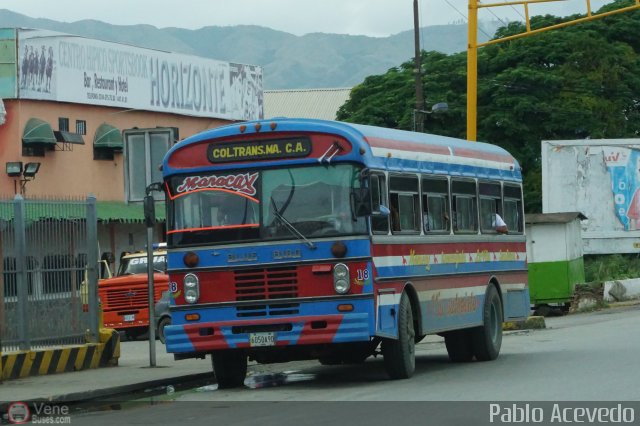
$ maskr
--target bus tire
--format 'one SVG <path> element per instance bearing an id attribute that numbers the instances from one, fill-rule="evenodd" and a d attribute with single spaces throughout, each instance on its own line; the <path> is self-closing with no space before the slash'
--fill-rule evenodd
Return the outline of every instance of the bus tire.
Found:
<path id="1" fill-rule="evenodd" d="M 163 317 L 159 322 L 158 324 L 156 333 L 159 339 L 162 344 L 165 344 L 166 340 L 164 329 L 166 326 L 171 324 L 171 318 L 169 317 Z"/>
<path id="2" fill-rule="evenodd" d="M 472 360 L 474 355 L 470 330 L 457 330 L 445 334 L 445 343 L 450 361 L 458 363 L 463 362 L 468 362 Z"/>
<path id="3" fill-rule="evenodd" d="M 136 340 L 144 334 L 146 330 L 141 330 L 137 328 L 132 328 L 124 331 L 124 332 L 126 336 L 129 341 L 134 341 Z"/>
<path id="4" fill-rule="evenodd" d="M 411 377 L 415 370 L 415 329 L 413 319 L 413 315 L 409 298 L 406 293 L 403 293 L 400 300 L 398 322 L 398 339 L 383 339 L 382 344 L 382 352 L 386 371 L 391 379 L 405 379 Z"/>
<path id="5" fill-rule="evenodd" d="M 217 381 L 219 389 L 226 389 L 239 387 L 243 386 L 247 371 L 247 357 L 244 351 L 227 350 L 214 352 L 211 355 L 213 371 Z"/>
<path id="6" fill-rule="evenodd" d="M 497 290 L 493 284 L 490 284 L 487 289 L 482 313 L 483 317 L 483 325 L 471 330 L 472 343 L 474 355 L 478 361 L 489 361 L 497 358 L 500 351 L 502 340 L 502 333 L 503 313 L 501 300 Z"/>

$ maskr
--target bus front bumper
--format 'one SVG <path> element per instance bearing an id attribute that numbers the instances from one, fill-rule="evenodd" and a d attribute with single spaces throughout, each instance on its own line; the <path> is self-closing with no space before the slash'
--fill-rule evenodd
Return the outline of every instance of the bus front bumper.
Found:
<path id="1" fill-rule="evenodd" d="M 357 312 L 327 315 L 317 315 L 281 317 L 274 318 L 230 321 L 201 322 L 190 324 L 165 326 L 166 348 L 168 353 L 183 354 L 203 353 L 225 349 L 259 349 L 300 345 L 331 344 L 369 341 L 374 329 L 373 315 L 367 312 Z"/>

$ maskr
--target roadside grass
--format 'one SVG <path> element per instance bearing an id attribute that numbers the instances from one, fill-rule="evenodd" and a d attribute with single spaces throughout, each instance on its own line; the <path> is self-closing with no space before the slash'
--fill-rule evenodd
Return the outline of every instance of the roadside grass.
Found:
<path id="1" fill-rule="evenodd" d="M 585 282 L 600 282 L 625 279 L 640 278 L 640 254 L 614 254 L 610 255 L 584 255 Z"/>

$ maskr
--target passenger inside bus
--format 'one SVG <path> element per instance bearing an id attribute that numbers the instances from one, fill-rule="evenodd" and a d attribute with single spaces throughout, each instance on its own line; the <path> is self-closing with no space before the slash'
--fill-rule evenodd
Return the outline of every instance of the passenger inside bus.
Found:
<path id="1" fill-rule="evenodd" d="M 494 216 L 492 225 L 496 231 L 500 234 L 506 234 L 508 233 L 508 229 L 506 224 L 502 218 L 498 213 L 495 213 Z"/>
<path id="2" fill-rule="evenodd" d="M 234 197 L 227 197 L 222 205 L 219 206 L 216 213 L 216 218 L 219 226 L 223 226 L 249 224 L 256 224 L 257 222 L 255 208 L 249 200 L 236 196 Z"/>

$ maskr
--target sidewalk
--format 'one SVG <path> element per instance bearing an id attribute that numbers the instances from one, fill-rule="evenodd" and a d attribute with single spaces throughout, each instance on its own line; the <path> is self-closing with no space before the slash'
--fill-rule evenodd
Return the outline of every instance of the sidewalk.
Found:
<path id="1" fill-rule="evenodd" d="M 150 367 L 149 341 L 134 341 L 132 342 L 121 342 L 119 366 L 48 375 L 27 377 L 22 379 L 6 380 L 0 385 L 0 408 L 7 403 L 18 401 L 41 401 L 74 402 L 85 401 L 90 399 L 112 397 L 139 390 L 170 385 L 191 380 L 214 380 L 210 358 L 174 361 L 172 354 L 167 354 L 164 345 L 156 340 L 156 367 Z"/>

